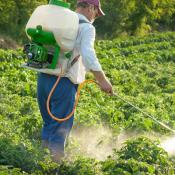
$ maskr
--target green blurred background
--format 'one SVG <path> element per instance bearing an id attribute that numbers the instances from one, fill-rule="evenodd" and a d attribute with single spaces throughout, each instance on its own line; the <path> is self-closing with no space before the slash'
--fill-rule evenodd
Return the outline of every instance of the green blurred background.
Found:
<path id="1" fill-rule="evenodd" d="M 97 39 L 110 39 L 116 37 L 121 37 L 131 35 L 138 36 L 142 36 L 152 32 L 160 31 L 158 32 L 169 31 L 175 31 L 175 0 L 113 0 L 108 1 L 104 0 L 101 0 L 102 8 L 107 15 L 98 19 L 94 24 L 97 30 Z M 0 0 L 0 34 L 2 35 L 9 36 L 15 40 L 19 43 L 26 41 L 26 36 L 24 32 L 24 28 L 31 14 L 36 7 L 41 4 L 47 4 L 49 0 L 7 0 L 9 1 Z M 70 0 L 67 2 L 71 3 L 71 9 L 75 11 L 76 4 L 76 0 Z"/>

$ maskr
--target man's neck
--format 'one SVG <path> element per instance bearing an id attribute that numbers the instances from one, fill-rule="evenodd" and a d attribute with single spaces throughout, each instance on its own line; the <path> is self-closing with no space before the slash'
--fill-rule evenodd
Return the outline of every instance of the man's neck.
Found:
<path id="1" fill-rule="evenodd" d="M 90 20 L 87 15 L 84 11 L 80 9 L 76 9 L 76 12 L 84 16 L 90 21 Z"/>

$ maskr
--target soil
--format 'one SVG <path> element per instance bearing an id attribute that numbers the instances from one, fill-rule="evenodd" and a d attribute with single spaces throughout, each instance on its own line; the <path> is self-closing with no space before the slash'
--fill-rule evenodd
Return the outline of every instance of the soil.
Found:
<path id="1" fill-rule="evenodd" d="M 4 50 L 9 49 L 17 49 L 19 46 L 14 40 L 9 37 L 5 36 L 0 36 L 0 49 L 6 49 Z"/>

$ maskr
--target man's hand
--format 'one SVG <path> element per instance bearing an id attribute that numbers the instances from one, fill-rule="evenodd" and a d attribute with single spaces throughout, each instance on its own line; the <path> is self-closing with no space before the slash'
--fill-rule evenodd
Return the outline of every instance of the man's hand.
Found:
<path id="1" fill-rule="evenodd" d="M 108 79 L 103 80 L 105 81 L 98 82 L 98 83 L 100 87 L 103 91 L 112 95 L 113 93 L 112 86 Z"/>
<path id="2" fill-rule="evenodd" d="M 112 86 L 110 82 L 106 77 L 104 73 L 101 71 L 92 71 L 92 72 L 94 75 L 98 83 L 98 84 L 103 91 L 112 95 L 113 93 Z"/>

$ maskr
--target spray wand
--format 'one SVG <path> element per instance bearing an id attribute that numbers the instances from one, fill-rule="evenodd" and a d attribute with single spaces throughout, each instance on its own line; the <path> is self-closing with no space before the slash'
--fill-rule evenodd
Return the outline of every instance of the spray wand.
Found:
<path id="1" fill-rule="evenodd" d="M 137 110 L 139 111 L 146 116 L 152 119 L 152 120 L 160 125 L 170 131 L 174 133 L 175 135 L 175 130 L 174 130 L 165 124 L 158 120 L 153 116 L 140 109 L 140 108 L 127 101 L 117 94 L 115 93 L 112 95 L 118 98 L 128 104 L 133 107 Z"/>

